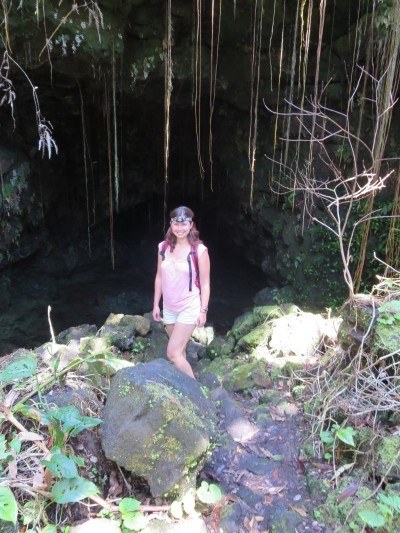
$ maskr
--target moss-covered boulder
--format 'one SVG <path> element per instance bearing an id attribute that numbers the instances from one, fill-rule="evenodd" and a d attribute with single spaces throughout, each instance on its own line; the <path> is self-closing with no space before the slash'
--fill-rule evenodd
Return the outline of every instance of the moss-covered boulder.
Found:
<path id="1" fill-rule="evenodd" d="M 219 357 L 211 362 L 202 361 L 199 366 L 201 374 L 211 374 L 215 376 L 223 387 L 230 391 L 244 391 L 259 387 L 264 387 L 268 380 L 267 368 L 265 362 L 261 360 L 244 360 L 240 358 Z"/>
<path id="2" fill-rule="evenodd" d="M 205 459 L 215 437 L 216 418 L 214 405 L 207 400 L 198 383 L 164 360 L 160 359 L 121 370 L 113 377 L 103 416 L 102 437 L 102 445 L 107 457 L 134 474 L 146 478 L 153 496 L 159 496 L 166 493 L 181 493 L 195 484 L 195 478 Z"/>
<path id="3" fill-rule="evenodd" d="M 259 345 L 267 343 L 272 330 L 272 324 L 267 322 L 258 326 L 252 330 L 240 339 L 237 344 L 238 348 L 245 350 L 252 350 L 258 347 Z"/>
<path id="4" fill-rule="evenodd" d="M 399 458 L 400 450 L 400 435 L 392 435 L 388 434 L 379 440 L 376 446 L 376 475 L 381 477 L 385 476 L 392 478 L 400 479 L 400 462 Z"/>
<path id="5" fill-rule="evenodd" d="M 124 350 L 131 348 L 133 346 L 135 335 L 145 336 L 151 331 L 150 323 L 148 319 L 139 315 L 131 315 L 115 314 L 111 313 L 104 324 L 99 331 L 97 335 L 105 339 L 109 345 L 113 345 Z"/>
<path id="6" fill-rule="evenodd" d="M 230 331 L 229 334 L 233 339 L 237 340 L 244 336 L 258 325 L 259 321 L 257 317 L 255 317 L 252 311 L 249 311 L 236 318 Z"/>
<path id="7" fill-rule="evenodd" d="M 210 359 L 214 359 L 220 357 L 225 357 L 230 355 L 233 351 L 235 345 L 235 341 L 233 337 L 225 336 L 216 336 L 204 350 L 204 356 Z"/>

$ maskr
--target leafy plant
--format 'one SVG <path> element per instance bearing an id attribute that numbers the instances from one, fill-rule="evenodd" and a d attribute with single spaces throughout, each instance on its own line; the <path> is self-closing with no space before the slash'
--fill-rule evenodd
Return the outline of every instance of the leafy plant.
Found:
<path id="1" fill-rule="evenodd" d="M 200 487 L 198 488 L 196 493 L 198 498 L 201 502 L 205 504 L 210 505 L 217 503 L 221 500 L 222 496 L 221 489 L 215 484 L 210 484 L 206 481 L 203 480 Z"/>
<path id="2" fill-rule="evenodd" d="M 324 430 L 320 432 L 320 440 L 324 443 L 326 452 L 323 456 L 327 459 L 332 459 L 332 452 L 334 452 L 335 448 L 338 448 L 337 444 L 337 440 L 338 440 L 347 445 L 355 448 L 354 436 L 358 433 L 352 426 L 341 426 L 335 422 L 328 430 Z"/>
<path id="3" fill-rule="evenodd" d="M 16 524 L 18 512 L 17 503 L 14 496 L 12 492 L 9 488 L 5 487 L 0 487 L 0 520 L 8 521 Z"/>
<path id="4" fill-rule="evenodd" d="M 180 520 L 185 514 L 189 516 L 199 516 L 200 513 L 196 510 L 196 500 L 205 505 L 213 505 L 219 502 L 222 497 L 221 489 L 215 484 L 209 484 L 207 481 L 203 480 L 199 488 L 195 492 L 193 489 L 189 489 L 184 495 L 181 500 L 175 500 L 171 505 L 170 512 L 173 517 Z"/>
<path id="5" fill-rule="evenodd" d="M 141 502 L 133 498 L 123 498 L 119 504 L 119 508 L 121 515 L 123 525 L 126 529 L 135 531 L 139 531 L 147 525 L 147 521 L 143 513 L 139 511 L 139 509 Z"/>
<path id="6" fill-rule="evenodd" d="M 392 493 L 387 494 L 380 492 L 375 502 L 380 512 L 373 510 L 364 510 L 359 512 L 359 516 L 369 527 L 382 527 L 392 520 L 396 515 L 400 514 L 400 496 Z"/>
<path id="7" fill-rule="evenodd" d="M 100 424 L 101 420 L 97 418 L 81 415 L 79 411 L 75 406 L 70 405 L 49 411 L 38 411 L 41 418 L 42 423 L 48 425 L 50 434 L 54 439 L 56 447 L 61 447 L 62 445 L 70 436 L 74 437 L 82 431 L 96 426 Z"/>
<path id="8" fill-rule="evenodd" d="M 6 384 L 12 383 L 13 381 L 22 379 L 30 377 L 36 373 L 37 369 L 37 362 L 36 357 L 32 355 L 6 365 L 2 372 L 0 374 L 0 382 L 2 381 Z"/>
<path id="9" fill-rule="evenodd" d="M 389 325 L 394 324 L 396 321 L 400 321 L 400 300 L 391 300 L 393 301 L 386 302 L 378 308 L 379 314 L 377 321 L 382 324 Z"/>
<path id="10" fill-rule="evenodd" d="M 99 492 L 99 489 L 92 482 L 81 477 L 78 476 L 73 478 L 64 478 L 54 484 L 51 491 L 53 498 L 56 503 L 62 504 L 76 502 Z"/>

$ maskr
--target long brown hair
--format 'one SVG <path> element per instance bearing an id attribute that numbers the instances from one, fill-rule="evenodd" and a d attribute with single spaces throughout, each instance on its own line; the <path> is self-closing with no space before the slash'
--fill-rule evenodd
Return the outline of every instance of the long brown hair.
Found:
<path id="1" fill-rule="evenodd" d="M 202 242 L 199 237 L 199 232 L 196 227 L 194 220 L 194 212 L 189 208 L 185 206 L 181 206 L 176 208 L 170 212 L 170 219 L 175 217 L 179 217 L 192 218 L 193 224 L 191 229 L 187 237 L 188 242 L 192 246 L 196 246 Z M 170 226 L 166 234 L 165 239 L 170 247 L 171 253 L 174 249 L 177 241 L 176 235 L 175 237 Z"/>

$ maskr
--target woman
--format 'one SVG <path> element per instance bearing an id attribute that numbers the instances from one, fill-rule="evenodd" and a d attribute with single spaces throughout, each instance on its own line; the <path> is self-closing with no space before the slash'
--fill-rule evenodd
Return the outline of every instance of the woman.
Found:
<path id="1" fill-rule="evenodd" d="M 192 369 L 186 358 L 186 346 L 196 326 L 204 326 L 207 316 L 210 288 L 210 262 L 207 249 L 199 239 L 199 234 L 193 221 L 194 215 L 193 211 L 187 207 L 182 206 L 173 210 L 170 214 L 170 226 L 167 232 L 165 240 L 159 244 L 158 266 L 155 281 L 153 316 L 156 321 L 160 321 L 161 317 L 159 303 L 162 295 L 163 299 L 163 319 L 169 338 L 167 353 L 169 360 L 181 371 L 194 378 Z"/>

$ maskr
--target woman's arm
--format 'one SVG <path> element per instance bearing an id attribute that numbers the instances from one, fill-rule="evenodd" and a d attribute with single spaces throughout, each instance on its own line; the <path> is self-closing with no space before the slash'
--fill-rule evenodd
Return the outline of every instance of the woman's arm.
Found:
<path id="1" fill-rule="evenodd" d="M 159 322 L 161 319 L 159 303 L 162 295 L 161 269 L 162 256 L 159 253 L 158 255 L 157 272 L 155 278 L 154 289 L 153 312 L 153 317 L 155 321 Z"/>
<path id="2" fill-rule="evenodd" d="M 201 291 L 201 310 L 197 322 L 200 327 L 204 326 L 205 322 L 206 322 L 208 306 L 210 294 L 210 261 L 207 249 L 201 255 L 198 260 L 199 268 L 200 285 Z"/>

